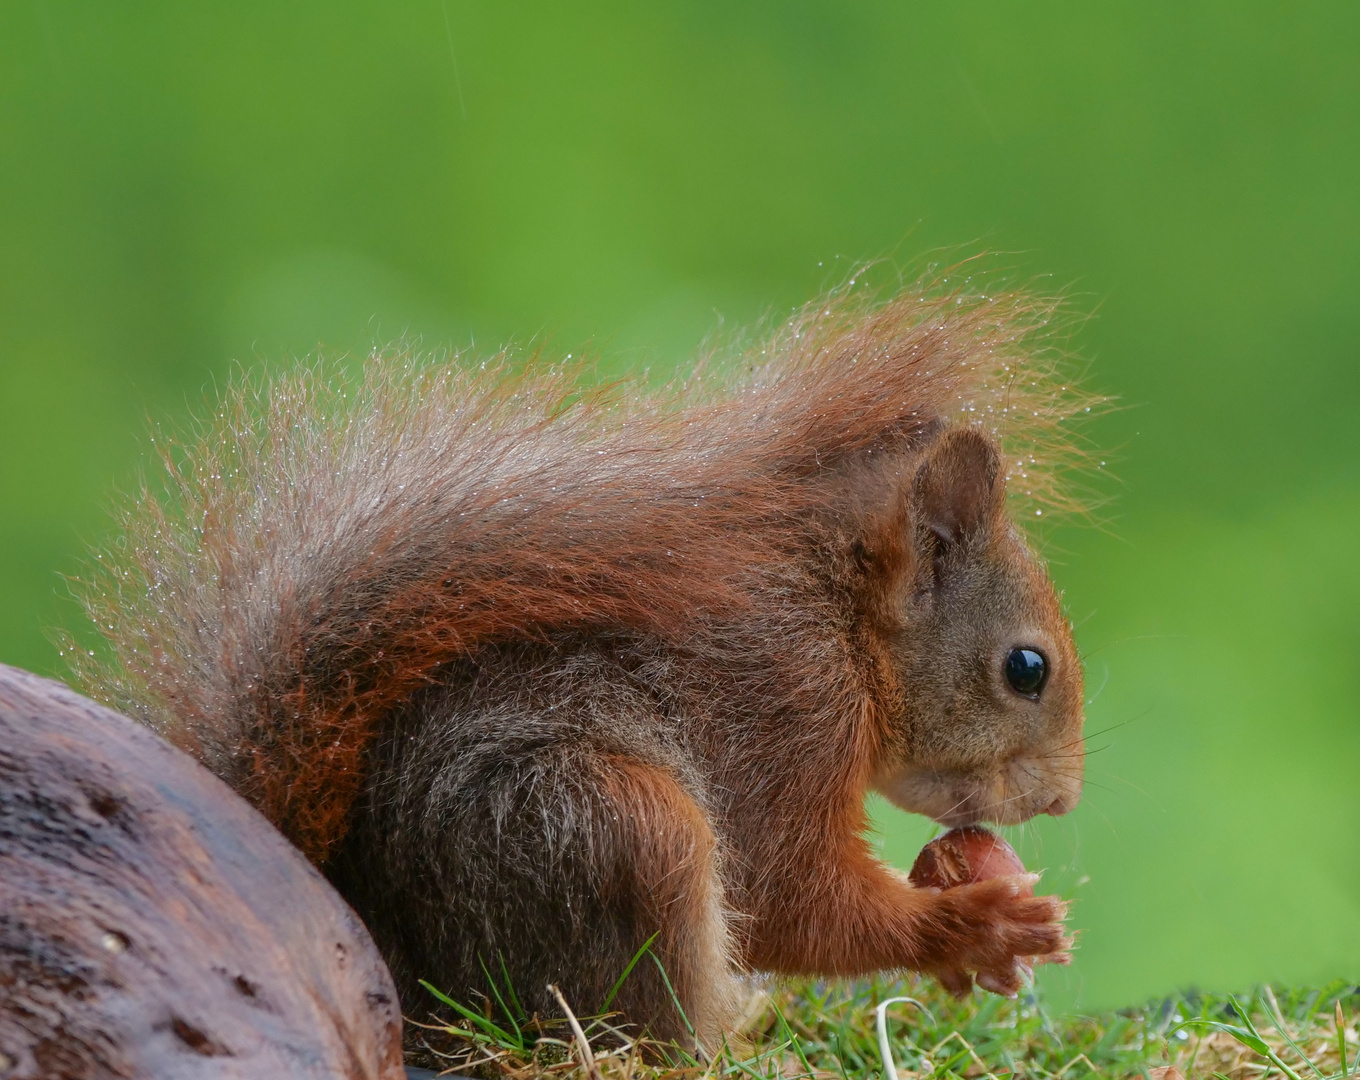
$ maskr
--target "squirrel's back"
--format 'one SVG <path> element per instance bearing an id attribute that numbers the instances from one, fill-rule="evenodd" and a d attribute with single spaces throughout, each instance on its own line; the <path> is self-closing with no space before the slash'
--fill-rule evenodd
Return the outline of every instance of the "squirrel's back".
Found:
<path id="1" fill-rule="evenodd" d="M 634 634 L 683 644 L 697 620 L 740 622 L 765 572 L 801 543 L 830 496 L 823 481 L 846 459 L 888 455 L 928 440 L 945 425 L 976 425 L 1007 447 L 1009 474 L 1025 478 L 1017 493 L 1043 507 L 1069 443 L 1059 425 L 1085 402 L 1055 380 L 1035 338 L 1052 309 L 1027 297 L 914 289 L 879 304 L 847 287 L 798 311 L 750 348 L 707 360 L 690 377 L 658 389 L 628 383 L 586 388 L 582 371 L 503 354 L 480 366 L 456 356 L 441 364 L 400 350 L 377 352 L 351 381 L 317 365 L 235 388 L 215 416 L 188 439 L 162 448 L 162 482 L 127 502 L 121 542 L 102 553 L 84 599 L 109 647 L 99 658 L 77 649 L 74 661 L 87 691 L 142 720 L 193 752 L 262 810 L 312 859 L 323 864 L 344 835 L 364 779 L 366 755 L 390 718 L 454 664 L 494 645 L 574 634 Z"/>

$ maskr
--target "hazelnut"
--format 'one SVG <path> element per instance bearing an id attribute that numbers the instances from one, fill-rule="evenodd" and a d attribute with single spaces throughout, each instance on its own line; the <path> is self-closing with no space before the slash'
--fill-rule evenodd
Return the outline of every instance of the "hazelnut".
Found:
<path id="1" fill-rule="evenodd" d="M 945 889 L 986 880 L 1000 876 L 1025 874 L 1025 867 L 1013 848 L 998 835 L 979 825 L 952 829 L 925 845 L 912 866 L 908 876 L 913 886 Z M 1033 886 L 1026 885 L 1023 890 L 1026 895 L 1033 895 Z"/>

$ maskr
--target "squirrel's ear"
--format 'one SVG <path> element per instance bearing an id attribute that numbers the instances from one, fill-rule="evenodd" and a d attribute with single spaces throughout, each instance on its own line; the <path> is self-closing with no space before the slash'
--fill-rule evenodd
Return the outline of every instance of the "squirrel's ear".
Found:
<path id="1" fill-rule="evenodd" d="M 913 500 L 917 521 L 945 542 L 951 542 L 989 524 L 1003 507 L 1005 493 L 1000 456 L 994 441 L 976 429 L 959 428 L 944 432 L 927 450 L 913 482 Z"/>

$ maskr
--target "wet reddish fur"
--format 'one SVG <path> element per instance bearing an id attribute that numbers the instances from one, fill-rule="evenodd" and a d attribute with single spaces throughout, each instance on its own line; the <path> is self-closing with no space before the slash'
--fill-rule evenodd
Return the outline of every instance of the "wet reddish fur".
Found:
<path id="1" fill-rule="evenodd" d="M 821 481 L 868 455 L 908 452 L 943 423 L 975 423 L 1006 442 L 1036 500 L 1053 497 L 1057 460 L 1044 449 L 1073 403 L 1037 372 L 1027 337 L 1049 310 L 1024 298 L 906 294 L 879 306 L 841 295 L 811 305 L 737 360 L 733 377 L 706 374 L 655 395 L 624 399 L 609 390 L 577 397 L 574 373 L 447 373 L 392 356 L 376 358 L 364 385 L 343 399 L 314 371 L 240 394 L 169 469 L 169 498 L 143 497 L 127 518 L 130 554 L 114 556 L 92 593 L 92 611 L 116 649 L 115 664 L 86 671 L 85 685 L 193 749 L 261 809 L 314 861 L 324 862 L 347 828 L 369 748 L 390 713 L 452 662 L 490 643 L 577 631 L 633 631 L 684 646 L 698 621 L 736 624 L 763 604 L 762 575 L 785 565 L 807 546 L 810 522 L 836 500 Z M 884 733 L 881 707 L 900 694 L 872 631 L 886 598 L 870 588 L 856 598 L 863 621 L 860 671 L 824 671 L 798 632 L 766 645 L 791 714 L 810 718 L 826 756 L 785 754 L 785 733 L 773 725 L 715 753 L 722 782 L 771 792 L 736 808 L 731 823 L 744 866 L 730 868 L 737 952 L 747 967 L 844 975 L 896 966 L 945 971 L 965 938 L 981 970 L 977 924 L 1010 898 L 1004 882 L 947 896 L 909 889 L 873 858 L 864 839 L 863 798 Z M 383 486 L 380 506 L 339 506 L 345 469 L 363 472 L 363 453 L 346 457 L 345 431 L 367 431 L 364 409 L 375 415 L 376 446 L 388 427 L 414 449 L 438 445 L 442 423 L 484 473 L 447 482 L 410 464 L 415 492 Z M 621 799 L 651 808 L 656 828 L 637 853 L 643 877 L 661 889 L 670 870 L 710 874 L 712 834 L 696 806 L 669 780 L 622 767 L 612 780 Z M 325 542 L 289 530 L 316 505 L 373 519 L 358 560 L 329 575 Z M 867 508 L 864 558 L 876 561 L 884 591 L 910 564 L 901 506 Z M 693 880 L 653 895 L 680 927 L 704 924 Z M 1057 900 L 1034 899 L 1035 953 L 1051 950 Z M 542 442 L 543 454 L 517 473 L 515 455 Z M 442 498 L 449 504 L 440 533 L 427 507 Z M 261 486 L 282 509 L 258 507 Z M 296 435 L 331 425 L 342 434 Z M 262 605 L 274 618 L 256 627 Z"/>
<path id="2" fill-rule="evenodd" d="M 618 878 L 604 884 L 606 890 L 625 903 L 642 907 L 642 924 L 659 932 L 651 951 L 660 959 L 678 999 L 686 1004 L 689 1022 L 709 1027 L 699 1034 L 705 1042 L 720 1035 L 719 1021 L 732 1013 L 736 991 L 731 972 L 734 959 L 724 909 L 715 838 L 705 815 L 675 779 L 657 768 L 623 758 L 610 759 L 602 779 L 603 794 L 617 811 L 618 844 L 630 854 Z M 668 992 L 655 973 L 645 969 L 634 977 L 633 998 L 651 997 L 645 1026 L 655 1034 L 682 1037 L 681 1023 Z M 638 995 L 637 981 L 649 980 L 652 993 Z"/>
<path id="3" fill-rule="evenodd" d="M 913 888 L 876 858 L 864 836 L 868 825 L 863 807 L 868 785 L 867 773 L 881 737 L 873 706 L 866 701 L 852 736 L 856 750 L 839 764 L 829 759 L 785 778 L 790 795 L 771 816 L 780 822 L 777 830 L 758 819 L 749 821 L 737 848 L 754 854 L 762 868 L 743 950 L 747 964 L 755 969 L 782 973 L 853 976 L 896 967 L 949 975 L 964 956 L 975 970 L 1003 969 L 1010 961 L 1013 941 L 1004 942 L 1016 922 L 1033 924 L 1033 953 L 1049 953 L 1064 939 L 1055 927 L 1066 909 L 1055 897 L 1039 897 L 1013 908 L 1014 887 L 1005 880 L 946 893 Z M 996 947 L 978 949 L 978 927 L 995 924 Z M 810 798 L 807 773 L 826 769 Z"/>

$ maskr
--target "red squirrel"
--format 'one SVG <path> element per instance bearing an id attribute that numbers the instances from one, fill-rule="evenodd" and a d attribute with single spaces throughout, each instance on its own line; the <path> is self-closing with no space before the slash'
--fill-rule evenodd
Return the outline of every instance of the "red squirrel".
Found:
<path id="1" fill-rule="evenodd" d="M 349 383 L 313 366 L 235 389 L 212 422 L 163 453 L 165 485 L 128 502 L 122 541 L 103 554 L 85 600 L 111 647 L 106 662 L 79 656 L 84 687 L 190 750 L 257 807 L 330 878 L 371 929 L 410 1014 L 428 1011 L 422 979 L 463 1000 L 508 981 L 525 1013 L 555 1014 L 554 983 L 579 1014 L 594 1013 L 647 942 L 656 961 L 635 964 L 611 1006 L 655 1036 L 711 1045 L 734 1020 L 748 972 L 845 976 L 903 968 L 935 974 L 952 989 L 1016 990 L 1024 957 L 1066 961 L 1065 904 L 1012 876 L 944 890 L 914 887 L 875 857 L 865 835 L 868 791 L 950 826 L 1068 812 L 1082 791 L 1082 672 L 1069 625 L 1043 566 L 1007 512 L 1008 483 L 1040 509 L 1057 498 L 1055 462 L 1071 448 L 1066 421 L 1090 401 L 1056 380 L 1032 336 L 1049 309 L 1021 295 L 976 295 L 916 289 L 876 302 L 845 288 L 796 312 L 752 347 L 660 390 L 633 384 L 583 390 L 582 373 L 505 356 L 487 365 L 427 363 L 398 350 L 375 354 Z"/>

